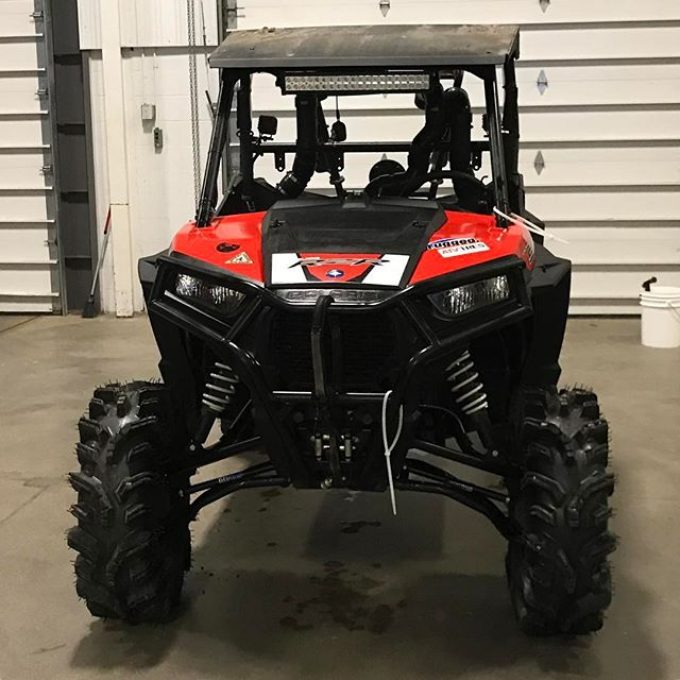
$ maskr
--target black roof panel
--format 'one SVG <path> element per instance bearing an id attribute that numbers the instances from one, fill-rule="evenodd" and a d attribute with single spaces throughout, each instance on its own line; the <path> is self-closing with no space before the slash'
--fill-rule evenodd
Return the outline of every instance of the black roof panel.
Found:
<path id="1" fill-rule="evenodd" d="M 230 31 L 222 43 L 210 56 L 210 65 L 214 67 L 255 70 L 273 70 L 357 67 L 421 67 L 432 66 L 447 67 L 503 64 L 508 57 L 517 57 L 519 40 L 518 27 L 506 25 L 387 25 L 338 26 L 295 28 L 270 28 Z"/>

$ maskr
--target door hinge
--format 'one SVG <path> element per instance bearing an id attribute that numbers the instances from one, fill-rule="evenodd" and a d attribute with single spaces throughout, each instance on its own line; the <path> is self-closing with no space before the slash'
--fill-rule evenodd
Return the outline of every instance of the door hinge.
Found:
<path id="1" fill-rule="evenodd" d="M 29 16 L 35 20 L 40 20 L 44 19 L 44 12 L 40 10 L 35 10 L 37 11 L 32 12 Z"/>
<path id="2" fill-rule="evenodd" d="M 379 7 L 383 17 L 386 17 L 388 13 L 391 8 L 391 0 L 379 0 Z"/>
<path id="3" fill-rule="evenodd" d="M 46 88 L 38 88 L 35 93 L 38 98 L 43 98 L 48 96 L 48 89 Z"/>
<path id="4" fill-rule="evenodd" d="M 53 165 L 51 164 L 44 164 L 40 169 L 39 173 L 43 175 L 52 174 L 53 172 Z"/>

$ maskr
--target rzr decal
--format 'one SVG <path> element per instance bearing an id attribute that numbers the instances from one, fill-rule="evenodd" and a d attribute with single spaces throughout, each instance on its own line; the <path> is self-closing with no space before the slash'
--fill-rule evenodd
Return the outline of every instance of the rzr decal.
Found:
<path id="1" fill-rule="evenodd" d="M 428 243 L 427 250 L 436 250 L 442 257 L 446 258 L 459 256 L 475 252 L 484 252 L 490 249 L 488 245 L 474 237 L 465 237 L 461 238 L 441 238 L 435 241 Z"/>
<path id="2" fill-rule="evenodd" d="M 294 253 L 277 253 L 272 255 L 271 282 L 274 285 L 316 282 L 331 279 L 338 283 L 360 283 L 377 285 L 396 286 L 400 284 L 410 257 L 406 255 L 387 254 L 383 255 L 376 254 Z"/>
<path id="3" fill-rule="evenodd" d="M 380 256 L 370 257 L 359 257 L 355 258 L 339 257 L 332 257 L 316 256 L 314 257 L 303 257 L 290 266 L 334 266 L 343 265 L 352 266 L 371 265 L 378 266 L 382 264 Z"/>

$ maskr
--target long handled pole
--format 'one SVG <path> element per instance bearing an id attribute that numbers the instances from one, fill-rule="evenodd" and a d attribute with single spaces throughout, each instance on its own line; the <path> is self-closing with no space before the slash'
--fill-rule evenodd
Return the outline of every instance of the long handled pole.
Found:
<path id="1" fill-rule="evenodd" d="M 95 315 L 95 292 L 97 287 L 99 276 L 105 255 L 110 235 L 111 219 L 111 207 L 109 206 L 106 218 L 103 235 L 103 239 L 96 268 L 94 272 L 90 292 L 86 303 L 81 314 L 83 318 L 93 318 Z"/>

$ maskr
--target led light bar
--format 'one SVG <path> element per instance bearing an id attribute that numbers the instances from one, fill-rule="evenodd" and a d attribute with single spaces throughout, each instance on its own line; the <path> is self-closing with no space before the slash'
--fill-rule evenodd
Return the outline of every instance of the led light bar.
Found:
<path id="1" fill-rule="evenodd" d="M 281 289 L 276 291 L 276 294 L 289 304 L 304 305 L 314 305 L 320 295 L 330 295 L 333 299 L 335 305 L 346 306 L 365 306 L 379 303 L 391 295 L 393 291 L 362 289 L 322 289 L 301 288 L 297 289 Z"/>
<path id="2" fill-rule="evenodd" d="M 286 75 L 284 79 L 284 93 L 356 93 L 415 92 L 430 89 L 430 75 L 426 73 L 410 72 L 401 73 L 349 74 L 304 75 Z"/>

